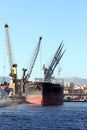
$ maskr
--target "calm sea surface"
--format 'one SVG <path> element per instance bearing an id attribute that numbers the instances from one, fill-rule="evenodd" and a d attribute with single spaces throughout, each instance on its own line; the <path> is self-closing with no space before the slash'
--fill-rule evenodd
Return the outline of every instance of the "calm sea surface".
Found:
<path id="1" fill-rule="evenodd" d="M 2 108 L 0 108 L 0 130 L 87 130 L 87 102 L 82 102 L 84 103 L 78 102 L 65 102 L 64 105 L 58 106 L 48 106 L 44 107 L 38 106 L 33 106 L 28 104 L 16 105 L 8 107 Z"/>

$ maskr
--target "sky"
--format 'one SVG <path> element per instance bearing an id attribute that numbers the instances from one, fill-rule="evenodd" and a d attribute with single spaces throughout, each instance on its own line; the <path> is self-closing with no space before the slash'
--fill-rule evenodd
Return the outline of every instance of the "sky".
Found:
<path id="1" fill-rule="evenodd" d="M 64 46 L 63 50 L 64 49 L 66 49 L 66 51 L 56 68 L 53 74 L 54 77 L 74 77 L 87 78 L 87 0 L 33 0 L 7 0 L 9 1 L 4 0 L 0 0 L 0 50 L 1 48 L 0 57 L 1 60 L 0 65 L 0 76 L 8 76 L 9 72 L 10 72 L 9 67 L 8 58 L 6 48 L 6 34 L 4 26 L 6 22 L 9 26 L 9 35 L 12 53 L 13 59 L 13 63 L 17 63 L 17 72 L 18 78 L 22 78 L 22 68 L 26 68 L 28 69 L 32 59 L 33 53 L 37 45 L 40 36 L 42 36 L 42 39 L 39 53 L 32 72 L 30 79 L 32 80 L 35 78 L 42 78 L 43 76 L 42 66 L 45 64 L 47 68 L 49 66 L 54 55 L 62 40 L 63 40 Z M 59 75 L 58 70 L 60 66 L 61 70 Z"/>

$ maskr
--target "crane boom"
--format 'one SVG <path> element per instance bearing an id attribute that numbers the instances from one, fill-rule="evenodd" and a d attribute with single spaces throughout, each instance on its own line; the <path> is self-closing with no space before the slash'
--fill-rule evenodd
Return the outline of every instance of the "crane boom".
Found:
<path id="1" fill-rule="evenodd" d="M 4 26 L 6 31 L 6 46 L 8 58 L 8 60 L 10 72 L 9 77 L 10 75 L 13 79 L 13 81 L 17 79 L 17 64 L 13 64 L 13 60 L 11 48 L 9 37 L 9 33 L 8 28 L 9 28 L 8 24 L 4 24 L 6 25 Z"/>
<path id="2" fill-rule="evenodd" d="M 13 66 L 12 54 L 10 42 L 9 38 L 9 34 L 8 29 L 9 27 L 6 23 L 5 26 L 4 25 L 6 32 L 6 46 L 8 58 L 8 60 L 10 72 L 12 72 L 12 64 Z"/>
<path id="3" fill-rule="evenodd" d="M 13 60 L 12 57 L 13 59 L 12 54 L 10 42 L 9 37 L 8 27 L 9 28 L 7 24 L 5 24 L 5 27 L 4 25 L 6 32 L 6 46 L 8 58 L 9 66 L 10 72 L 9 76 L 11 76 L 14 84 L 14 91 L 16 95 L 18 92 L 17 79 L 17 64 L 13 64 Z"/>
<path id="4" fill-rule="evenodd" d="M 51 77 L 54 71 L 54 70 L 62 57 L 65 52 L 65 49 L 62 53 L 63 45 L 64 47 L 63 41 L 62 41 L 57 50 L 55 54 L 53 59 L 52 59 L 51 63 L 48 68 L 48 69 L 44 67 L 43 70 L 44 68 L 44 80 L 47 81 L 51 80 Z"/>
<path id="5" fill-rule="evenodd" d="M 24 72 L 24 79 L 27 80 L 29 79 L 33 69 L 35 62 L 39 52 L 41 40 L 43 38 L 41 37 L 40 36 L 39 41 L 34 52 L 34 53 L 30 66 L 27 71 L 27 72 L 26 76 Z M 25 71 L 27 70 L 23 68 L 23 71 Z"/>

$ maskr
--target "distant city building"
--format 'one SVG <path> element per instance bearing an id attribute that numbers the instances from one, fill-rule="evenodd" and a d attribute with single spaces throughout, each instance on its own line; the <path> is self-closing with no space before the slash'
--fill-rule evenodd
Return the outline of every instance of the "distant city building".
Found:
<path id="1" fill-rule="evenodd" d="M 74 87 L 75 86 L 74 83 L 71 82 L 68 82 L 64 83 L 64 86 L 67 87 Z"/>
<path id="2" fill-rule="evenodd" d="M 87 95 L 87 86 L 85 85 L 74 85 L 74 83 L 68 82 L 66 83 L 64 83 L 64 94 L 67 95 Z"/>

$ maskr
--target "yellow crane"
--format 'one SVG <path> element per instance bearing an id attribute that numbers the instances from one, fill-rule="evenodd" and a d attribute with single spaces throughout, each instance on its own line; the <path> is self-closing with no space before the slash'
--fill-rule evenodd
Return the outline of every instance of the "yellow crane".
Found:
<path id="1" fill-rule="evenodd" d="M 10 72 L 9 76 L 11 76 L 13 81 L 15 84 L 15 93 L 17 93 L 16 80 L 17 82 L 17 64 L 14 64 L 13 61 L 12 52 L 10 43 L 9 34 L 8 28 L 9 28 L 8 24 L 4 24 L 6 25 L 3 27 L 5 27 L 6 35 L 6 47 L 8 58 L 9 68 Z"/>

